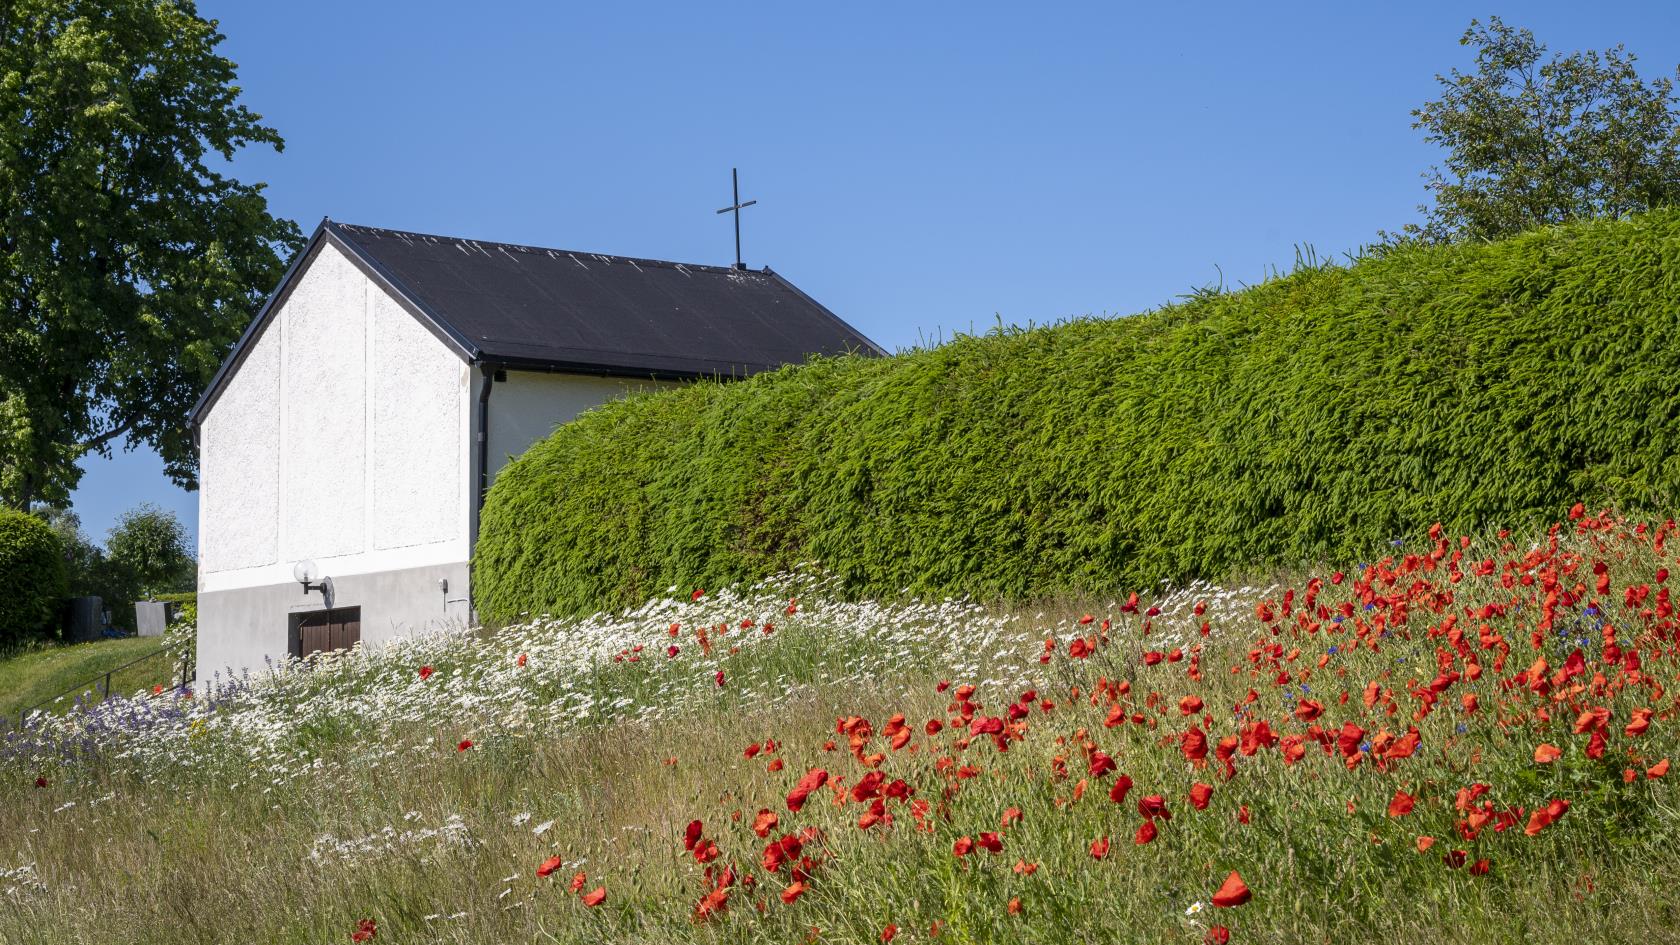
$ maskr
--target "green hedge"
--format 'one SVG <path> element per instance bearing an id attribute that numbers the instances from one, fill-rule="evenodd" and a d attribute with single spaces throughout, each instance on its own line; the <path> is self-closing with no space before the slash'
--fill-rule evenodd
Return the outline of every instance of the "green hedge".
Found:
<path id="1" fill-rule="evenodd" d="M 45 523 L 31 515 L 8 509 L 0 509 L 0 589 L 0 646 L 49 632 L 67 593 L 64 550 L 57 536 Z"/>
<path id="2" fill-rule="evenodd" d="M 487 498 L 475 560 L 475 596 L 489 619 L 621 605 L 677 587 L 715 586 L 818 559 L 860 595 L 969 593 L 1004 597 L 1145 587 L 1159 580 L 1221 575 L 1240 565 L 1348 559 L 1417 535 L 1434 520 L 1465 530 L 1553 519 L 1577 498 L 1639 508 L 1672 509 L 1680 468 L 1680 213 L 1543 230 L 1495 244 L 1396 248 L 1346 267 L 1310 267 L 1238 292 L 1207 293 L 1144 315 L 969 337 L 888 358 L 825 360 L 732 384 L 703 384 L 608 405 L 564 426 L 503 471 Z"/>

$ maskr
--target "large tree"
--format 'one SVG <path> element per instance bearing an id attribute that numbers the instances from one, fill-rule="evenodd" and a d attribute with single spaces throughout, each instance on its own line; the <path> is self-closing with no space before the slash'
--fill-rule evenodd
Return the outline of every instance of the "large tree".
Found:
<path id="1" fill-rule="evenodd" d="M 1442 88 L 1441 97 L 1413 111 L 1414 127 L 1424 129 L 1426 139 L 1447 149 L 1446 160 L 1425 175 L 1436 204 L 1420 207 L 1426 222 L 1406 227 L 1408 233 L 1430 239 L 1495 239 L 1532 227 L 1588 217 L 1623 215 L 1680 200 L 1680 121 L 1671 77 L 1645 82 L 1635 69 L 1636 58 L 1619 45 L 1602 53 L 1591 51 L 1549 56 L 1530 30 L 1511 28 L 1494 16 L 1486 24 L 1473 20 L 1460 43 L 1476 49 L 1476 71 L 1436 77 Z"/>
<path id="2" fill-rule="evenodd" d="M 185 488 L 195 485 L 196 461 L 185 416 L 253 310 L 301 242 L 296 225 L 270 215 L 261 184 L 242 183 L 225 173 L 236 151 L 251 143 L 282 148 L 282 138 L 239 102 L 235 65 L 215 51 L 223 37 L 189 0 L 0 0 L 0 504 L 27 508 L 32 502 L 64 503 L 80 474 L 75 464 L 84 455 L 149 444 L 161 455 L 169 475 Z"/>

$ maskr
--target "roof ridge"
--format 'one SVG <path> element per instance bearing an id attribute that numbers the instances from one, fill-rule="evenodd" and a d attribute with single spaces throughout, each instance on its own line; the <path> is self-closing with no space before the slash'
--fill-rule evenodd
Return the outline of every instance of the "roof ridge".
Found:
<path id="1" fill-rule="evenodd" d="M 723 273 L 747 273 L 770 276 L 769 266 L 759 270 L 738 270 L 731 266 L 664 260 L 550 247 L 544 247 L 409 231 L 329 220 L 328 225 L 341 231 L 362 232 L 404 239 L 451 243 L 459 245 L 545 255 L 555 258 L 563 256 L 583 257 L 614 262 Z"/>

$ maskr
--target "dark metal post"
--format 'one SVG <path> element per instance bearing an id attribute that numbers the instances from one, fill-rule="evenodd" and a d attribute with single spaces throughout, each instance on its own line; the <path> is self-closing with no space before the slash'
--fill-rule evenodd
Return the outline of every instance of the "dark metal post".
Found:
<path id="1" fill-rule="evenodd" d="M 737 258 L 735 266 L 737 270 L 744 269 L 741 250 L 740 226 L 738 172 L 738 168 L 732 168 L 733 202 L 737 209 L 734 214 L 735 244 Z"/>
<path id="2" fill-rule="evenodd" d="M 734 201 L 732 206 L 717 210 L 718 214 L 732 212 L 734 215 L 736 250 L 737 259 L 734 268 L 738 270 L 745 270 L 746 268 L 742 260 L 740 229 L 740 210 L 755 204 L 757 200 L 750 200 L 743 203 L 739 198 L 738 169 L 732 168 L 733 193 Z"/>

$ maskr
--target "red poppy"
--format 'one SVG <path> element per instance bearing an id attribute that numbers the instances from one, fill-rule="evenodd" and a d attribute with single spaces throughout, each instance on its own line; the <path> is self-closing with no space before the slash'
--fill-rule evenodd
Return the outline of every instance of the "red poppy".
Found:
<path id="1" fill-rule="evenodd" d="M 800 811 L 810 793 L 822 787 L 828 781 L 829 775 L 827 771 L 822 769 L 811 769 L 797 783 L 794 789 L 787 795 L 786 802 L 788 809 L 793 812 Z"/>
<path id="2" fill-rule="evenodd" d="M 1007 912 L 1011 915 L 1017 915 L 1021 913 L 1023 908 L 1019 897 L 1012 897 L 1007 906 Z"/>
<path id="3" fill-rule="evenodd" d="M 1337 746 L 1345 757 L 1352 758 L 1360 753 L 1360 747 L 1366 733 L 1366 730 L 1350 721 L 1344 724 L 1336 739 Z"/>
<path id="4" fill-rule="evenodd" d="M 790 905 L 806 892 L 808 888 L 807 884 L 802 880 L 798 880 L 782 890 L 779 896 L 781 902 Z"/>
<path id="5" fill-rule="evenodd" d="M 1180 749 L 1183 755 L 1191 762 L 1199 765 L 1207 755 L 1207 739 L 1205 734 L 1200 728 L 1192 728 L 1183 733 L 1180 738 Z"/>
<path id="6" fill-rule="evenodd" d="M 691 595 L 691 601 L 698 601 L 705 593 L 704 589 L 696 588 Z"/>
<path id="7" fill-rule="evenodd" d="M 1189 801 L 1196 810 L 1206 810 L 1209 804 L 1213 790 L 1212 786 L 1197 781 L 1191 788 L 1189 792 Z"/>
<path id="8" fill-rule="evenodd" d="M 977 843 L 980 847 L 994 854 L 1001 852 L 1003 845 L 1000 835 L 996 832 L 983 832 L 979 835 Z"/>
<path id="9" fill-rule="evenodd" d="M 779 816 L 767 809 L 760 809 L 755 816 L 752 826 L 753 831 L 759 838 L 764 838 L 779 825 Z"/>
<path id="10" fill-rule="evenodd" d="M 458 752 L 462 752 L 466 751 L 474 746 L 473 740 L 465 739 L 458 743 L 457 748 Z"/>
<path id="11" fill-rule="evenodd" d="M 969 836 L 961 836 L 953 843 L 953 854 L 958 857 L 964 857 L 973 850 L 974 842 Z"/>
<path id="12" fill-rule="evenodd" d="M 1147 819 L 1159 818 L 1163 820 L 1171 820 L 1171 815 L 1167 808 L 1164 798 L 1160 795 L 1150 795 L 1140 799 L 1137 805 L 1138 812 Z"/>
<path id="13" fill-rule="evenodd" d="M 522 653 L 517 656 L 516 665 L 520 667 L 526 666 L 528 659 L 527 654 Z"/>
<path id="14" fill-rule="evenodd" d="M 880 941 L 884 943 L 892 941 L 898 931 L 898 927 L 894 924 L 889 924 L 884 927 L 880 936 Z"/>
<path id="15" fill-rule="evenodd" d="M 582 871 L 578 871 L 574 876 L 569 883 L 569 890 L 574 894 L 580 891 L 586 882 L 586 873 Z"/>
<path id="16" fill-rule="evenodd" d="M 717 686 L 721 688 L 725 686 L 725 673 L 721 670 L 715 671 L 714 679 Z"/>
<path id="17" fill-rule="evenodd" d="M 428 665 L 421 666 L 418 672 L 420 680 L 424 681 L 430 678 L 435 673 L 434 668 Z"/>
<path id="18" fill-rule="evenodd" d="M 1112 757 L 1099 749 L 1092 752 L 1090 758 L 1088 767 L 1089 775 L 1093 779 L 1100 778 L 1107 773 L 1116 770 L 1116 765 Z"/>
<path id="19" fill-rule="evenodd" d="M 1645 774 L 1648 779 L 1658 779 L 1664 777 L 1668 773 L 1670 766 L 1670 760 L 1666 758 L 1647 768 Z"/>
<path id="20" fill-rule="evenodd" d="M 1130 776 L 1122 774 L 1116 780 L 1109 793 L 1110 800 L 1117 804 L 1123 803 L 1134 782 Z"/>
<path id="21" fill-rule="evenodd" d="M 39 776 L 34 780 L 35 787 L 39 789 L 46 788 L 50 782 L 43 776 Z M 1666 762 L 1662 763 L 1666 766 Z"/>
<path id="22" fill-rule="evenodd" d="M 1153 820 L 1145 820 L 1138 829 L 1134 837 L 1134 845 L 1144 845 L 1153 841 L 1159 833 Z"/>
<path id="23" fill-rule="evenodd" d="M 377 927 L 376 921 L 368 917 L 358 921 L 357 928 L 350 936 L 352 943 L 361 943 L 369 941 L 376 937 Z"/>
<path id="24" fill-rule="evenodd" d="M 605 900 L 606 896 L 606 891 L 603 885 L 581 896 L 581 900 L 584 905 L 592 908 L 597 906 Z"/>
<path id="25" fill-rule="evenodd" d="M 1212 898 L 1212 903 L 1217 907 L 1236 907 L 1249 902 L 1252 897 L 1251 892 L 1242 879 L 1237 871 L 1232 871 Z"/>
<path id="26" fill-rule="evenodd" d="M 1188 716 L 1202 711 L 1204 704 L 1202 699 L 1194 695 L 1189 695 L 1180 700 L 1179 707 L 1181 714 Z"/>
<path id="27" fill-rule="evenodd" d="M 686 851 L 693 851 L 696 845 L 700 841 L 703 831 L 703 823 L 699 820 L 693 820 L 687 825 L 684 835 L 684 846 Z"/>
<path id="28" fill-rule="evenodd" d="M 1104 858 L 1109 851 L 1110 846 L 1109 839 L 1105 836 L 1094 840 L 1090 845 L 1090 855 L 1095 859 L 1100 860 Z"/>
<path id="29" fill-rule="evenodd" d="M 1230 941 L 1230 932 L 1227 927 L 1215 925 L 1209 928 L 1204 938 L 1204 945 L 1227 945 Z"/>
<path id="30" fill-rule="evenodd" d="M 1553 799 L 1546 807 L 1537 809 L 1533 812 L 1525 829 L 1525 834 L 1529 836 L 1537 835 L 1541 830 L 1559 820 L 1571 805 L 1569 801 L 1561 799 Z"/>
<path id="31" fill-rule="evenodd" d="M 558 856 L 552 856 L 540 864 L 536 871 L 538 877 L 546 878 L 560 868 L 562 864 L 562 859 Z"/>
<path id="32" fill-rule="evenodd" d="M 1403 816 L 1411 812 L 1415 805 L 1415 798 L 1401 790 L 1397 789 L 1388 806 L 1388 816 L 1393 817 Z"/>

